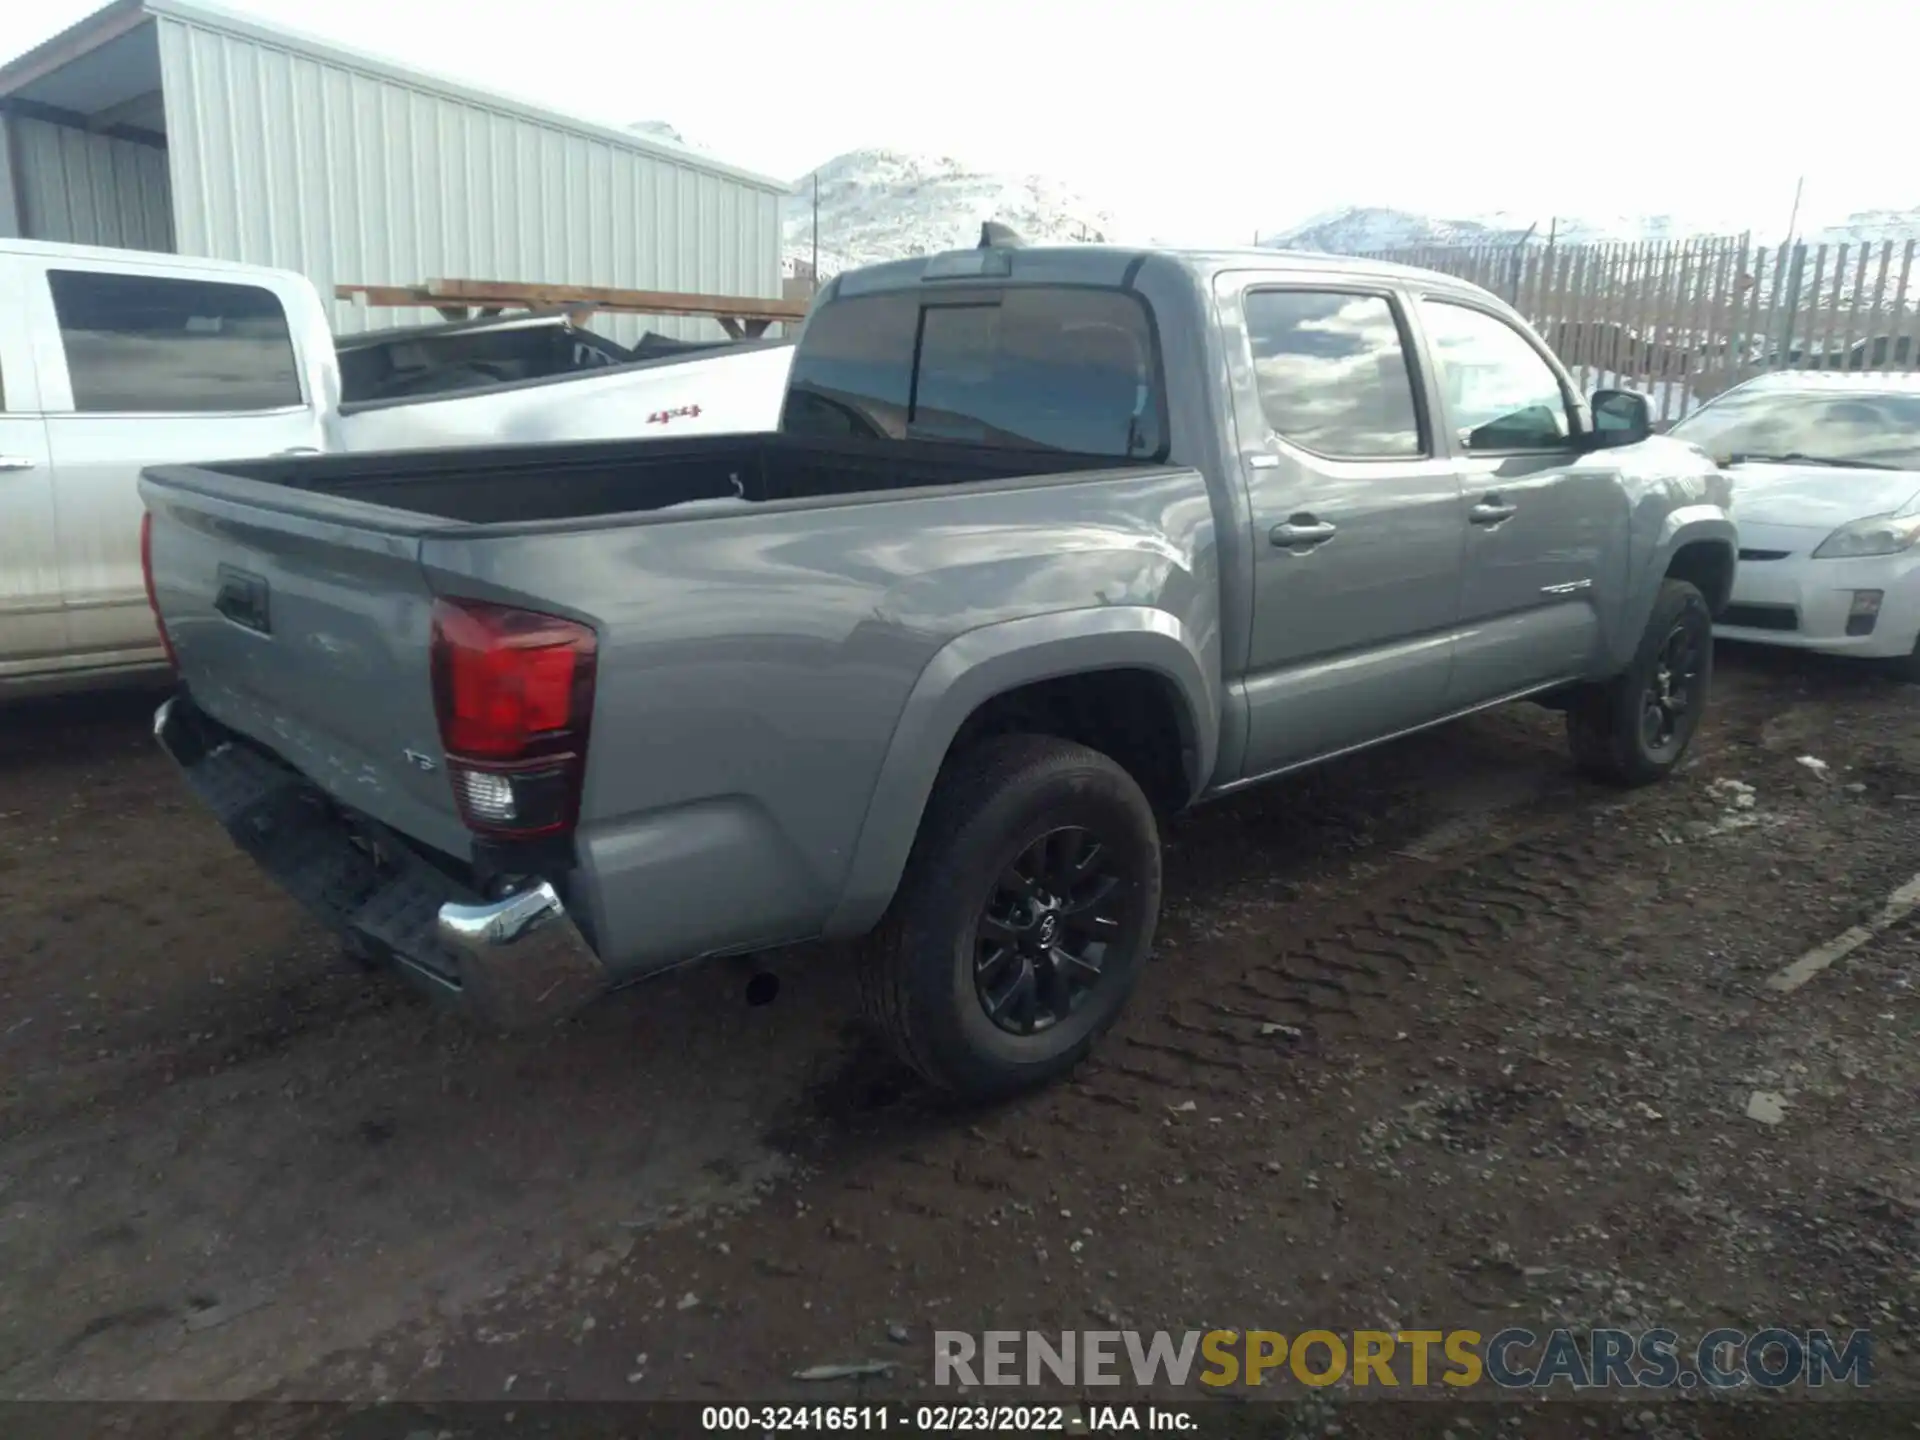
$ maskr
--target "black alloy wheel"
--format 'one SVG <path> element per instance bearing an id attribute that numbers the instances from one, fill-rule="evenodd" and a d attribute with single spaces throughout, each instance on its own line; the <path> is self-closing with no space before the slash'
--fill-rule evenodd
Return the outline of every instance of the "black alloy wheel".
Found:
<path id="1" fill-rule="evenodd" d="M 859 949 L 862 1006 L 899 1056 L 941 1094 L 966 1101 L 991 1101 L 1031 1088 L 1070 1071 L 1119 1015 L 1149 962 L 1159 909 L 1162 875 L 1156 815 L 1136 779 L 1110 756 L 1076 742 L 1046 735 L 1006 734 L 984 739 L 952 754 L 936 782 L 904 873 L 888 911 Z"/>
<path id="2" fill-rule="evenodd" d="M 1687 715 L 1695 700 L 1701 671 L 1701 651 L 1693 631 L 1685 623 L 1676 623 L 1663 641 L 1642 696 L 1641 715 L 1642 741 L 1650 758 L 1663 759 L 1683 741 Z"/>
<path id="3" fill-rule="evenodd" d="M 986 1015 L 1002 1030 L 1024 1037 L 1050 1028 L 1070 1016 L 1100 983 L 1109 946 L 1121 937 L 1121 909 L 1113 903 L 1123 884 L 1115 850 L 1088 829 L 1069 826 L 1048 831 L 1025 848 L 996 878 L 977 922 L 974 967 L 975 992 Z"/>
<path id="4" fill-rule="evenodd" d="M 1585 684 L 1571 694 L 1565 707 L 1568 737 L 1577 764 L 1587 773 L 1609 783 L 1631 787 L 1657 782 L 1680 766 L 1709 703 L 1713 657 L 1713 621 L 1705 599 L 1696 585 L 1670 576 L 1662 581 L 1633 659 L 1612 679 Z"/>

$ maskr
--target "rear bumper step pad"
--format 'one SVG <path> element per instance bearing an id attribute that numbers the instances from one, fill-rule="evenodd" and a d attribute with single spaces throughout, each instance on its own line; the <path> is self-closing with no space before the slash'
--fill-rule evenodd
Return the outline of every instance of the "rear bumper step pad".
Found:
<path id="1" fill-rule="evenodd" d="M 485 900 L 402 846 L 382 846 L 382 864 L 361 843 L 336 802 L 296 771 L 209 721 L 183 693 L 165 701 L 153 719 L 156 739 L 181 770 L 191 790 L 221 823 L 237 846 L 310 912 L 337 932 L 392 958 L 407 975 L 489 1023 L 516 1030 L 563 1017 L 606 988 L 603 969 L 552 886 L 543 880 L 501 899 Z"/>

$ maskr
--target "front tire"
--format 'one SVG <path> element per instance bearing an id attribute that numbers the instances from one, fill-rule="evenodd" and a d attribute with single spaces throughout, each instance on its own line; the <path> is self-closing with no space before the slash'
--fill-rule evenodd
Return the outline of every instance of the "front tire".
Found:
<path id="1" fill-rule="evenodd" d="M 1152 807 L 1133 778 L 1108 756 L 1082 745 L 1046 736 L 1018 735 L 988 739 L 949 759 L 936 784 L 899 888 L 883 921 L 861 947 L 863 1005 L 901 1058 L 938 1091 L 965 1100 L 992 1100 L 1040 1085 L 1070 1070 L 1114 1020 L 1139 980 L 1151 948 L 1162 890 L 1159 839 Z"/>
<path id="2" fill-rule="evenodd" d="M 1916 640 L 1915 647 L 1905 656 L 1893 658 L 1885 663 L 1885 673 L 1898 683 L 1920 685 L 1920 640 Z"/>
<path id="3" fill-rule="evenodd" d="M 1584 689 L 1567 709 L 1567 737 L 1577 765 L 1586 773 L 1615 785 L 1638 787 L 1666 778 L 1681 762 L 1702 718 L 1710 689 L 1713 652 L 1712 618 L 1702 593 L 1686 580 L 1664 579 L 1634 658 L 1625 672 L 1610 682 Z"/>

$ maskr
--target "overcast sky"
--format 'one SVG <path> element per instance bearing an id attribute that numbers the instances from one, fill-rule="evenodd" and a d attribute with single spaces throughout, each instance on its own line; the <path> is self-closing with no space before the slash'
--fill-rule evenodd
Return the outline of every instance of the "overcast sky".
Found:
<path id="1" fill-rule="evenodd" d="M 1454 217 L 1503 210 L 1521 219 L 1672 213 L 1716 229 L 1784 231 L 1798 175 L 1808 177 L 1803 223 L 1827 224 L 1856 209 L 1920 207 L 1920 169 L 1910 161 L 1908 72 L 1920 50 L 1920 5 L 1911 0 L 1848 0 L 1843 6 L 1745 0 L 1610 0 L 1587 4 L 1493 0 L 1136 0 L 1131 4 L 1036 0 L 961 0 L 957 3 L 712 0 L 673 6 L 576 0 L 482 6 L 438 0 L 231 0 L 228 7 L 419 67 L 610 123 L 663 119 L 728 161 L 789 179 L 846 150 L 877 146 L 948 154 L 984 167 L 1047 172 L 1176 238 L 1232 240 L 1347 204 L 1384 204 Z M 98 7 L 84 0 L 0 5 L 0 57 L 17 54 Z"/>

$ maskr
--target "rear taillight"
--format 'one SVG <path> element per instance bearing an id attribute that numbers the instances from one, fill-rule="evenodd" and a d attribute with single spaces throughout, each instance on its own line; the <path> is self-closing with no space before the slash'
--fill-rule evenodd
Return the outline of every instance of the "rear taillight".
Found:
<path id="1" fill-rule="evenodd" d="M 177 669 L 177 659 L 158 606 L 152 560 L 152 515 L 150 511 L 143 511 L 140 534 L 140 556 L 146 595 L 166 659 L 170 667 Z"/>
<path id="2" fill-rule="evenodd" d="M 561 618 L 483 602 L 440 599 L 433 610 L 432 666 L 436 711 L 453 790 L 465 825 L 477 833 L 504 836 L 541 836 L 571 831 L 578 815 L 595 678 L 596 643 L 591 628 Z"/>

